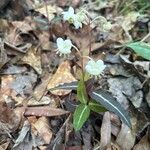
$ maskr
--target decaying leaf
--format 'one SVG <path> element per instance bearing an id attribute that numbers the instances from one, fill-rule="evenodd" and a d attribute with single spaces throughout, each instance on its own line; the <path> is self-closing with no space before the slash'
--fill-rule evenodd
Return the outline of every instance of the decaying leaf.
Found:
<path id="1" fill-rule="evenodd" d="M 27 21 L 27 20 L 23 21 L 15 21 L 11 22 L 13 26 L 19 30 L 24 33 L 28 33 L 27 32 L 32 30 L 32 28 Z"/>
<path id="2" fill-rule="evenodd" d="M 44 142 L 38 135 L 34 135 L 31 131 L 31 127 L 28 121 L 26 120 L 24 123 L 19 135 L 15 142 L 15 145 L 13 146 L 13 150 L 25 150 L 27 149 L 30 150 L 34 148 L 32 147 L 36 148 L 36 147 L 44 144 Z"/>
<path id="3" fill-rule="evenodd" d="M 135 23 L 137 19 L 140 15 L 138 12 L 131 12 L 122 18 L 123 20 L 124 21 L 119 23 L 121 23 L 124 30 L 127 31 L 131 30 L 134 26 Z"/>
<path id="4" fill-rule="evenodd" d="M 31 48 L 25 56 L 23 57 L 22 61 L 27 64 L 34 68 L 37 72 L 39 74 L 43 73 L 42 72 L 41 63 L 41 58 L 40 53 L 39 55 L 36 48 L 34 49 L 35 48 Z"/>
<path id="5" fill-rule="evenodd" d="M 50 80 L 51 76 L 50 74 L 46 74 L 48 75 L 44 75 L 46 76 L 42 78 L 41 84 L 38 85 L 34 90 L 33 95 L 34 99 L 38 100 L 36 101 L 40 101 L 40 100 L 45 93 L 47 86 Z"/>
<path id="6" fill-rule="evenodd" d="M 76 81 L 76 80 L 71 73 L 70 74 L 71 69 L 69 61 L 64 61 L 66 62 L 61 63 L 59 67 L 56 72 L 51 79 L 47 87 L 48 90 L 53 88 L 61 84 L 68 83 L 75 81 Z M 61 95 L 59 96 L 65 95 L 71 92 L 71 90 L 55 90 L 50 92 L 55 95 Z"/>
<path id="7" fill-rule="evenodd" d="M 44 140 L 46 144 L 49 144 L 51 140 L 52 136 L 52 131 L 50 129 L 48 121 L 46 117 L 41 117 L 35 122 L 36 123 L 32 125 L 37 129 L 37 130 L 39 134 Z"/>
<path id="8" fill-rule="evenodd" d="M 25 94 L 31 94 L 33 89 L 34 83 L 35 83 L 37 79 L 37 75 L 31 72 L 27 73 L 29 74 L 23 75 L 16 75 L 16 77 L 11 84 L 11 89 L 15 90 L 15 91 L 23 97 L 24 97 Z"/>
<path id="9" fill-rule="evenodd" d="M 133 146 L 135 141 L 135 136 L 136 136 L 134 131 L 130 129 L 129 128 L 129 127 L 124 124 L 122 124 L 122 127 L 120 132 L 117 137 L 116 141 L 117 143 L 121 148 L 121 149 L 125 150 L 129 150 L 132 149 Z"/>
<path id="10" fill-rule="evenodd" d="M 134 146 L 133 150 L 149 150 L 150 146 L 150 142 L 148 138 L 149 135 L 147 133 L 141 140 L 139 143 Z"/>
<path id="11" fill-rule="evenodd" d="M 10 143 L 10 141 L 8 141 L 0 145 L 0 150 L 7 150 Z"/>
<path id="12" fill-rule="evenodd" d="M 39 107 L 30 107 L 26 108 L 24 115 L 27 116 L 49 116 L 47 117 L 58 116 L 63 115 L 69 113 L 69 112 L 62 109 L 47 107 L 49 106 L 43 106 Z"/>
<path id="13" fill-rule="evenodd" d="M 141 90 L 142 88 L 142 84 L 138 78 L 137 77 L 133 77 L 127 78 L 115 77 L 117 78 L 112 78 L 108 79 L 109 89 L 109 90 L 124 107 L 125 108 L 127 109 L 129 105 L 129 103 L 127 99 L 128 98 L 136 108 L 139 108 L 142 102 L 143 98 L 143 94 Z"/>
<path id="14" fill-rule="evenodd" d="M 48 17 L 49 21 L 53 19 L 55 15 L 53 14 L 56 13 L 58 11 L 58 7 L 56 5 L 50 5 L 50 4 L 49 5 L 48 4 L 46 5 L 45 3 L 42 7 L 36 9 L 36 11 L 38 11 L 45 16 Z M 60 9 L 59 9 L 60 10 Z M 47 14 L 48 13 L 48 14 Z M 48 15 L 48 16 L 47 16 Z"/>
<path id="15" fill-rule="evenodd" d="M 19 126 L 21 119 L 21 113 L 14 112 L 16 111 L 12 109 L 7 106 L 5 102 L 0 101 L 0 134 L 8 134 L 15 131 Z"/>
<path id="16" fill-rule="evenodd" d="M 103 115 L 103 120 L 101 130 L 101 137 L 100 148 L 103 149 L 109 148 L 111 144 L 111 128 L 110 113 L 109 112 L 105 112 L 104 117 Z"/>

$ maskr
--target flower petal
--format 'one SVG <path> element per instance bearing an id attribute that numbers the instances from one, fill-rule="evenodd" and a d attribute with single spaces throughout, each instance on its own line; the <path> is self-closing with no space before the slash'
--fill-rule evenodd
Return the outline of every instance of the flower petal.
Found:
<path id="1" fill-rule="evenodd" d="M 74 15 L 74 8 L 73 7 L 69 7 L 68 11 L 70 15 Z"/>
<path id="2" fill-rule="evenodd" d="M 99 76 L 105 68 L 105 66 L 102 60 L 98 60 L 96 63 L 95 61 L 91 59 L 87 64 L 85 67 L 85 70 L 90 74 L 95 76 Z"/>

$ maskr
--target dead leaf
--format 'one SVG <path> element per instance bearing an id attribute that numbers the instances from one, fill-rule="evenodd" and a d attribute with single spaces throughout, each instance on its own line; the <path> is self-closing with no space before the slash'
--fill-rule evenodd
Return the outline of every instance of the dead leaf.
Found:
<path id="1" fill-rule="evenodd" d="M 46 89 L 47 91 L 47 86 L 51 78 L 51 76 L 52 75 L 48 74 L 44 76 L 43 75 L 43 79 L 42 77 L 41 81 L 42 79 L 41 84 L 37 85 L 35 89 L 34 90 L 33 94 L 33 98 L 37 100 L 38 101 L 40 101 L 42 97 L 45 93 Z"/>
<path id="2" fill-rule="evenodd" d="M 9 65 L 8 68 L 4 69 L 3 69 L 1 73 L 4 74 L 9 74 L 7 75 L 14 74 L 18 74 L 23 73 L 27 71 L 27 68 L 23 66 L 11 65 Z"/>
<path id="3" fill-rule="evenodd" d="M 140 141 L 139 143 L 134 146 L 133 150 L 149 150 L 150 148 L 150 142 L 148 138 L 149 135 L 147 133 Z"/>
<path id="4" fill-rule="evenodd" d="M 104 117 L 103 115 L 103 120 L 101 128 L 101 138 L 100 145 L 100 149 L 108 149 L 106 148 L 110 147 L 111 143 L 111 128 L 110 113 L 109 112 L 105 112 Z"/>
<path id="5" fill-rule="evenodd" d="M 38 135 L 34 135 L 31 131 L 31 127 L 28 121 L 26 120 L 24 123 L 19 135 L 15 142 L 14 147 L 13 145 L 13 150 L 21 150 L 19 149 L 24 150 L 32 150 L 33 147 L 36 147 L 44 144 L 44 142 Z"/>
<path id="6" fill-rule="evenodd" d="M 49 32 L 45 31 L 42 31 L 42 34 L 39 34 L 38 37 L 40 41 L 42 49 L 44 50 L 48 50 L 51 49 L 51 45 L 52 45 L 49 39 L 50 37 Z"/>
<path id="7" fill-rule="evenodd" d="M 127 99 L 128 98 L 136 108 L 139 108 L 141 105 L 143 98 L 143 93 L 141 89 L 142 89 L 142 84 L 138 78 L 136 77 L 132 77 L 125 79 L 127 78 L 115 77 L 117 78 L 112 78 L 108 79 L 109 86 L 109 88 L 110 86 L 109 91 L 114 94 L 114 95 L 117 99 L 124 107 L 126 110 L 129 106 L 128 102 L 129 103 Z"/>
<path id="8" fill-rule="evenodd" d="M 4 42 L 0 37 L 0 70 L 8 61 L 7 53 L 4 47 Z"/>
<path id="9" fill-rule="evenodd" d="M 150 78 L 149 80 L 148 86 L 149 90 L 148 93 L 146 95 L 146 100 L 148 104 L 149 108 L 150 106 Z"/>
<path id="10" fill-rule="evenodd" d="M 15 131 L 19 126 L 21 119 L 21 113 L 17 113 L 12 109 L 7 106 L 5 102 L 0 101 L 0 115 L 1 113 L 0 118 L 0 134 L 8 134 Z"/>
<path id="11" fill-rule="evenodd" d="M 55 87 L 61 84 L 65 83 L 69 83 L 75 81 L 76 81 L 76 80 L 71 73 L 70 74 L 71 69 L 69 61 L 64 61 L 66 62 L 61 63 L 56 72 L 53 76 L 49 83 L 47 87 L 47 89 L 50 89 Z M 55 90 L 50 92 L 53 93 L 51 94 L 62 96 L 62 95 L 66 95 L 70 93 L 72 91 L 70 90 Z"/>
<path id="12" fill-rule="evenodd" d="M 7 150 L 10 143 L 10 141 L 8 141 L 0 145 L 0 150 Z"/>
<path id="13" fill-rule="evenodd" d="M 25 56 L 23 57 L 22 61 L 27 64 L 34 68 L 35 70 L 35 72 L 36 70 L 38 74 L 42 74 L 41 60 L 41 56 L 39 53 L 38 55 L 37 48 L 31 48 Z"/>
<path id="14" fill-rule="evenodd" d="M 122 127 L 120 132 L 117 137 L 116 141 L 119 146 L 120 146 L 122 150 L 131 150 L 134 144 L 135 140 L 135 136 L 136 136 L 133 130 L 129 129 L 129 127 L 124 124 L 122 124 Z"/>
<path id="15" fill-rule="evenodd" d="M 35 10 L 39 12 L 46 17 L 48 17 L 49 21 L 51 21 L 54 17 L 55 15 L 53 14 L 58 13 L 59 10 L 60 12 L 60 8 L 59 8 L 55 5 L 48 4 L 44 4 L 42 7 L 35 9 Z"/>
<path id="16" fill-rule="evenodd" d="M 39 107 L 27 107 L 24 114 L 26 116 L 49 116 L 47 117 L 58 116 L 63 115 L 69 113 L 69 112 L 62 109 L 54 108 L 52 108 L 48 106 L 43 106 Z"/>
<path id="17" fill-rule="evenodd" d="M 46 117 L 41 117 L 36 121 L 35 125 L 34 123 L 33 125 L 37 130 L 39 134 L 44 140 L 46 144 L 49 144 L 51 140 L 52 136 L 52 131 L 50 129 L 48 121 Z"/>
<path id="18" fill-rule="evenodd" d="M 123 22 L 119 22 L 121 23 L 124 30 L 127 31 L 131 30 L 134 26 L 134 23 L 138 20 L 136 19 L 140 16 L 139 12 L 131 12 L 129 13 L 121 19 L 123 19 Z"/>
<path id="19" fill-rule="evenodd" d="M 19 30 L 24 33 L 28 33 L 28 31 L 34 30 L 32 28 L 27 21 L 27 20 L 24 21 L 15 21 L 11 22 L 13 26 Z"/>
<path id="20" fill-rule="evenodd" d="M 66 150 L 83 150 L 83 146 L 69 146 L 64 149 Z"/>
<path id="21" fill-rule="evenodd" d="M 41 101 L 38 101 L 34 98 L 29 99 L 28 104 L 28 106 L 41 106 L 50 105 L 50 107 L 56 108 L 57 106 L 56 102 L 54 97 L 50 96 L 52 97 L 47 96 L 43 96 L 40 100 Z"/>
<path id="22" fill-rule="evenodd" d="M 26 95 L 24 94 L 31 94 L 34 86 L 34 82 L 35 83 L 37 79 L 37 75 L 31 72 L 27 72 L 29 73 L 25 75 L 16 75 L 16 76 L 15 80 L 11 83 L 11 89 L 15 90 L 17 93 L 16 95 L 19 94 L 23 97 Z"/>

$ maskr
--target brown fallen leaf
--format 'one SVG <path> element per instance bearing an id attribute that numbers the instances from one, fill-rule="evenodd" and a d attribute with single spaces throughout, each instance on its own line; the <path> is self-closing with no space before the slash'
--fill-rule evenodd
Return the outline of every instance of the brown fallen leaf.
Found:
<path id="1" fill-rule="evenodd" d="M 16 113 L 15 110 L 13 110 L 7 106 L 5 102 L 0 101 L 0 115 L 1 113 L 0 118 L 0 134 L 7 134 L 12 132 L 16 130 L 19 126 L 21 119 L 21 111 L 20 113 Z"/>
<path id="2" fill-rule="evenodd" d="M 55 5 L 48 4 L 44 4 L 42 7 L 35 9 L 35 10 L 39 12 L 46 17 L 49 17 L 48 18 L 50 22 L 55 16 L 54 14 L 57 13 L 58 9 L 58 7 Z M 59 9 L 60 9 L 61 8 L 59 8 Z M 47 16 L 47 15 L 48 15 L 49 16 Z"/>
<path id="3" fill-rule="evenodd" d="M 111 128 L 110 113 L 109 112 L 105 112 L 104 117 L 103 115 L 103 120 L 101 130 L 101 137 L 100 148 L 102 149 L 106 149 L 110 147 L 111 143 Z"/>
<path id="4" fill-rule="evenodd" d="M 83 146 L 69 146 L 64 149 L 66 150 L 82 150 L 83 148 Z"/>
<path id="5" fill-rule="evenodd" d="M 36 87 L 34 90 L 33 95 L 34 99 L 37 99 L 35 100 L 40 101 L 42 97 L 45 93 L 47 86 L 51 78 L 51 75 L 50 74 L 46 74 L 42 79 L 41 84 L 40 84 L 37 86 Z"/>
<path id="6" fill-rule="evenodd" d="M 19 30 L 24 33 L 28 33 L 26 32 L 33 30 L 29 23 L 28 24 L 27 20 L 23 21 L 14 21 L 10 23 Z"/>
<path id="7" fill-rule="evenodd" d="M 116 140 L 117 144 L 122 148 L 120 149 L 127 150 L 131 150 L 134 144 L 135 140 L 135 131 L 132 130 L 132 132 L 130 128 L 129 130 L 129 127 L 124 124 L 122 124 L 122 126 L 121 130 L 118 135 Z"/>
<path id="8" fill-rule="evenodd" d="M 150 148 L 150 142 L 148 138 L 148 137 L 147 133 L 140 141 L 139 143 L 134 146 L 133 150 L 149 150 Z"/>
<path id="9" fill-rule="evenodd" d="M 36 121 L 35 125 L 34 123 L 33 125 L 37 130 L 41 138 L 42 137 L 47 145 L 48 144 L 49 144 L 51 140 L 52 136 L 52 131 L 50 129 L 48 121 L 46 117 L 41 117 Z"/>
<path id="10" fill-rule="evenodd" d="M 0 150 L 7 150 L 10 143 L 10 141 L 8 141 L 0 145 Z"/>
<path id="11" fill-rule="evenodd" d="M 72 74 L 70 72 L 71 69 L 69 61 L 64 61 L 66 62 L 61 63 L 56 72 L 53 76 L 49 83 L 47 87 L 48 90 L 57 86 L 64 83 L 69 83 L 75 81 L 76 81 L 76 80 Z M 72 91 L 70 90 L 55 90 L 50 92 L 52 93 L 52 94 L 61 96 L 64 95 L 68 94 Z"/>
<path id="12" fill-rule="evenodd" d="M 42 73 L 41 62 L 41 56 L 39 53 L 38 55 L 37 48 L 31 48 L 25 56 L 23 57 L 22 61 L 27 64 L 34 68 L 35 70 L 35 72 L 36 70 L 38 74 L 41 74 Z"/>
<path id="13" fill-rule="evenodd" d="M 24 115 L 27 116 L 48 116 L 49 117 L 63 115 L 69 113 L 69 112 L 62 109 L 54 108 L 52 108 L 48 106 L 43 106 L 39 107 L 30 107 L 26 108 Z"/>

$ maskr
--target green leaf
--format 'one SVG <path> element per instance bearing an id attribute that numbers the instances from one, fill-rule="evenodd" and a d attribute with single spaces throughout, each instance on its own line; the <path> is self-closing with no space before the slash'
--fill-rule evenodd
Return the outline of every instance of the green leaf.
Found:
<path id="1" fill-rule="evenodd" d="M 88 96 L 86 90 L 85 84 L 83 80 L 82 79 L 78 82 L 77 93 L 77 97 L 80 102 L 86 104 L 88 101 Z"/>
<path id="2" fill-rule="evenodd" d="M 112 95 L 107 92 L 103 90 L 97 90 L 99 91 L 94 91 L 90 93 L 91 98 L 95 100 L 103 106 L 108 110 L 115 113 L 115 114 L 119 116 L 124 123 L 130 127 L 131 127 L 131 125 L 130 118 L 128 114 L 121 105 Z"/>
<path id="3" fill-rule="evenodd" d="M 89 101 L 89 105 L 88 103 L 90 110 L 91 110 L 95 112 L 103 112 L 107 111 L 107 109 L 98 103 L 94 101 L 90 102 Z"/>
<path id="4" fill-rule="evenodd" d="M 76 90 L 78 86 L 78 82 L 76 81 L 73 82 L 61 84 L 53 88 L 49 89 L 50 91 L 55 90 L 61 89 L 68 90 Z"/>
<path id="5" fill-rule="evenodd" d="M 135 42 L 133 43 L 127 44 L 126 46 L 132 49 L 140 56 L 141 56 L 146 59 L 150 60 L 150 45 L 146 43 L 142 42 Z"/>
<path id="6" fill-rule="evenodd" d="M 80 104 L 76 109 L 73 116 L 73 125 L 76 131 L 80 129 L 88 118 L 90 114 L 90 107 L 89 109 L 88 105 L 82 104 Z"/>

